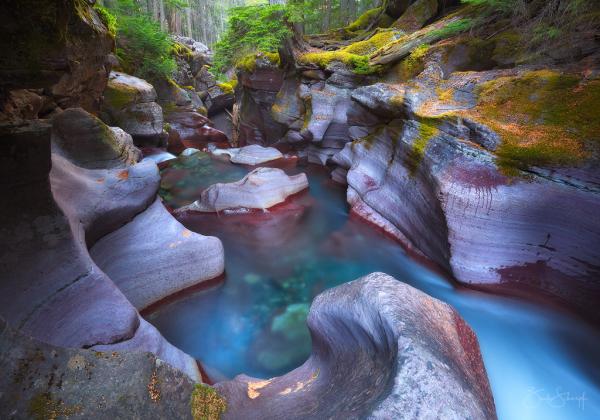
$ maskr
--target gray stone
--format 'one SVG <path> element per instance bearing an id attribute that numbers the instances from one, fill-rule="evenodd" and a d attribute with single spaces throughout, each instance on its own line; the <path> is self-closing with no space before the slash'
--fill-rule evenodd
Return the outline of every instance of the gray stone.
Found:
<path id="1" fill-rule="evenodd" d="M 404 97 L 405 93 L 403 89 L 382 83 L 378 83 L 373 85 L 361 87 L 352 92 L 352 99 L 369 109 L 370 111 L 387 120 L 390 120 L 405 114 L 406 110 L 404 104 Z"/>

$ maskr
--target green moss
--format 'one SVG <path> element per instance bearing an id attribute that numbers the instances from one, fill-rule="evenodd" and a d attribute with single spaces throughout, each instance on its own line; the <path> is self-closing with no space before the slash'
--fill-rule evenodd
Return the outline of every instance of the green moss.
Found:
<path id="1" fill-rule="evenodd" d="M 376 141 L 383 132 L 385 130 L 385 126 L 378 126 L 374 132 L 368 135 L 353 142 L 352 146 L 359 143 L 363 145 L 366 150 L 370 150 L 372 148 Z"/>
<path id="2" fill-rule="evenodd" d="M 321 68 L 325 68 L 330 64 L 334 62 L 339 62 L 344 64 L 352 70 L 355 74 L 367 75 L 376 73 L 380 71 L 380 66 L 370 66 L 368 57 L 350 53 L 340 50 L 338 51 L 327 51 L 307 53 L 300 56 L 299 61 L 304 64 L 311 64 L 316 65 Z"/>
<path id="3" fill-rule="evenodd" d="M 279 53 L 261 52 L 246 55 L 238 60 L 235 64 L 236 69 L 244 71 L 248 73 L 253 73 L 256 69 L 257 65 L 257 61 L 260 59 L 266 60 L 271 65 L 279 67 L 281 63 Z"/>
<path id="4" fill-rule="evenodd" d="M 400 33 L 392 30 L 380 30 L 367 40 L 356 42 L 342 49 L 341 51 L 358 55 L 368 55 L 376 51 L 391 42 L 397 39 Z"/>
<path id="5" fill-rule="evenodd" d="M 390 104 L 396 108 L 403 108 L 404 106 L 404 95 L 395 95 L 389 100 Z"/>
<path id="6" fill-rule="evenodd" d="M 597 113 L 600 108 L 600 80 L 585 81 L 578 75 L 560 73 L 548 70 L 540 70 L 526 73 L 520 76 L 499 78 L 483 84 L 478 90 L 479 98 L 475 116 L 499 133 L 502 139 L 502 143 L 497 152 L 500 166 L 508 170 L 512 168 L 526 168 L 533 165 L 542 166 L 556 166 L 575 165 L 590 157 L 590 149 L 597 149 L 600 145 L 600 120 Z"/>
<path id="7" fill-rule="evenodd" d="M 172 45 L 171 50 L 171 54 L 177 57 L 178 57 L 189 60 L 193 58 L 193 51 L 187 46 L 183 44 L 176 42 L 175 41 Z"/>
<path id="8" fill-rule="evenodd" d="M 104 100 L 111 108 L 116 109 L 121 109 L 130 104 L 136 101 L 137 89 L 124 85 L 118 84 L 114 84 L 109 82 L 104 92 Z"/>
<path id="9" fill-rule="evenodd" d="M 234 90 L 235 88 L 231 82 L 224 82 L 222 83 L 218 83 L 218 86 L 224 93 L 233 95 L 234 94 Z"/>
<path id="10" fill-rule="evenodd" d="M 525 49 L 522 37 L 518 32 L 512 30 L 503 32 L 493 37 L 492 40 L 494 43 L 494 49 L 492 53 L 492 59 L 498 63 L 509 62 L 519 62 L 525 56 Z"/>
<path id="11" fill-rule="evenodd" d="M 100 18 L 108 30 L 109 35 L 113 38 L 117 37 L 116 36 L 117 30 L 117 20 L 115 16 L 109 12 L 107 8 L 99 5 L 94 5 L 94 9 L 98 14 Z"/>
<path id="12" fill-rule="evenodd" d="M 398 72 L 402 80 L 408 80 L 416 76 L 423 71 L 424 67 L 424 59 L 430 48 L 429 44 L 422 44 L 413 50 L 410 55 L 401 62 Z"/>
<path id="13" fill-rule="evenodd" d="M 414 140 L 411 148 L 407 155 L 406 164 L 413 176 L 415 174 L 425 154 L 425 150 L 430 140 L 440 133 L 438 128 L 439 122 L 439 118 L 429 118 L 421 117 L 419 120 L 419 124 L 417 137 Z"/>
<path id="14" fill-rule="evenodd" d="M 191 397 L 190 403 L 192 416 L 195 420 L 219 420 L 227 408 L 226 400 L 213 388 L 204 384 L 197 384 L 195 387 Z"/>
<path id="15" fill-rule="evenodd" d="M 366 28 L 378 18 L 382 13 L 382 7 L 376 7 L 378 8 L 371 9 L 367 11 L 360 16 L 352 23 L 345 28 L 351 32 L 355 32 L 360 30 L 364 30 Z"/>
<path id="16" fill-rule="evenodd" d="M 273 65 L 279 66 L 281 63 L 281 61 L 279 53 L 266 52 L 261 55 L 264 57 Z"/>
<path id="17" fill-rule="evenodd" d="M 302 130 L 306 130 L 308 127 L 312 118 L 312 98 L 308 97 L 304 102 L 305 108 L 304 122 L 303 125 Z"/>

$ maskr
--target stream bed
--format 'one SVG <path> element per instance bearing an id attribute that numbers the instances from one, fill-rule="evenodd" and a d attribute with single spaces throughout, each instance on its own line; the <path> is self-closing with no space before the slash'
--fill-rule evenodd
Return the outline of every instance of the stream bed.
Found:
<path id="1" fill-rule="evenodd" d="M 271 211 L 248 214 L 186 214 L 179 219 L 189 229 L 202 234 L 216 236 L 222 240 L 225 248 L 226 275 L 223 284 L 191 293 L 159 307 L 145 317 L 172 343 L 200 361 L 208 374 L 215 381 L 231 378 L 241 373 L 260 378 L 267 378 L 283 374 L 302 364 L 310 354 L 311 344 L 305 321 L 312 299 L 322 291 L 375 271 L 382 271 L 454 306 L 477 333 L 500 419 L 600 419 L 600 335 L 598 330 L 567 314 L 520 300 L 492 295 L 456 287 L 440 275 L 409 257 L 397 243 L 361 221 L 350 216 L 345 198 L 345 188 L 332 182 L 325 168 L 312 165 L 283 167 L 289 175 L 304 171 L 308 176 L 311 188 Z M 162 172 L 161 194 L 166 204 L 175 207 L 187 204 L 199 197 L 201 190 L 216 182 L 232 182 L 244 176 L 250 169 L 215 160 L 202 152 L 169 162 Z"/>

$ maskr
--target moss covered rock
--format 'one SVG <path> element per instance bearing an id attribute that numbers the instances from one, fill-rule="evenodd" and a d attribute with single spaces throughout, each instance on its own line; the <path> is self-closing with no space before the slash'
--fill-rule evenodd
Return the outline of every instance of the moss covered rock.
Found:
<path id="1" fill-rule="evenodd" d="M 162 108 L 156 103 L 157 95 L 153 86 L 144 80 L 119 72 L 111 72 L 109 81 L 104 95 L 103 118 L 110 124 L 120 127 L 132 136 L 137 144 L 157 144 L 163 132 L 163 115 Z"/>

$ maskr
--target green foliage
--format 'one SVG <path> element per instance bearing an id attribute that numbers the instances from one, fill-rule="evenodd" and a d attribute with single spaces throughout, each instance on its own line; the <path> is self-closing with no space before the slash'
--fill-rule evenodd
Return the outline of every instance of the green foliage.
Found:
<path id="1" fill-rule="evenodd" d="M 215 52 L 213 72 L 222 73 L 250 55 L 258 52 L 267 53 L 273 53 L 277 52 L 284 39 L 292 34 L 285 22 L 290 17 L 285 6 L 277 5 L 262 5 L 258 6 L 238 7 L 230 10 L 227 29 L 223 37 L 214 47 Z"/>
<path id="2" fill-rule="evenodd" d="M 596 0 L 555 0 L 551 1 L 543 0 L 462 0 L 462 3 L 469 4 L 477 8 L 481 26 L 485 27 L 486 23 L 504 19 L 513 29 L 519 31 L 529 46 L 536 50 L 545 49 L 551 49 L 553 45 L 559 42 L 567 42 L 568 37 L 578 32 L 597 30 L 600 26 L 600 3 Z"/>
<path id="3" fill-rule="evenodd" d="M 432 35 L 442 39 L 451 37 L 460 33 L 465 32 L 472 28 L 474 25 L 473 19 L 467 18 L 463 18 L 451 22 L 447 24 L 443 27 L 435 30 L 431 32 Z"/>
<path id="4" fill-rule="evenodd" d="M 109 14 L 114 16 L 113 24 L 116 30 L 117 42 L 117 54 L 125 71 L 139 77 L 150 80 L 170 78 L 176 68 L 176 61 L 172 58 L 173 48 L 173 43 L 168 33 L 161 30 L 159 23 L 155 21 L 148 15 L 132 0 L 117 0 L 110 8 Z"/>

